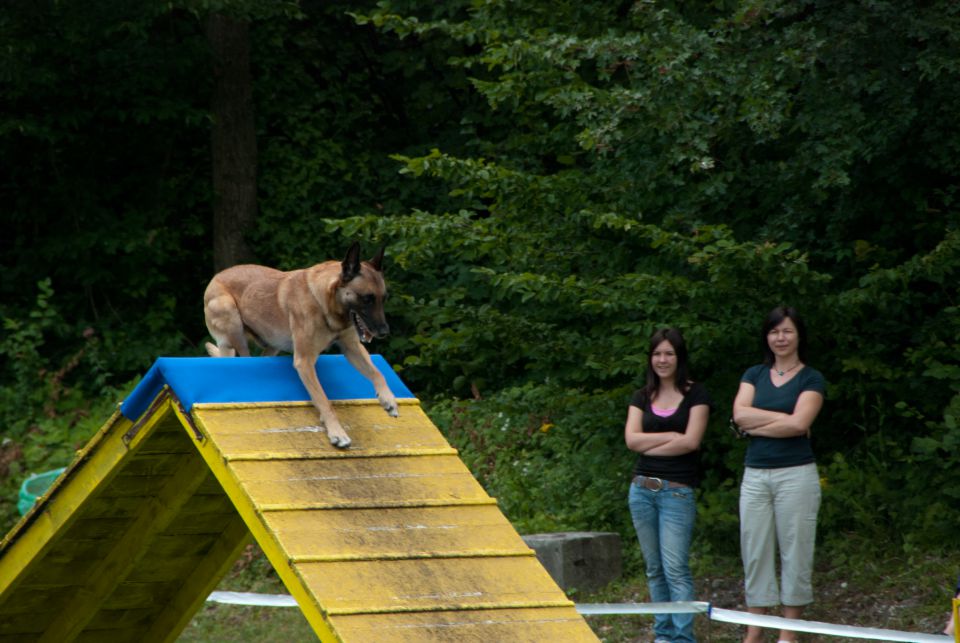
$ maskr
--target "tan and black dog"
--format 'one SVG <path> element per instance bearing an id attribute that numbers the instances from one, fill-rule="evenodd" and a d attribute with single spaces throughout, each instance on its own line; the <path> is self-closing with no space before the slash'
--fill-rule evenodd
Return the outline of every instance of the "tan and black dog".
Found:
<path id="1" fill-rule="evenodd" d="M 382 272 L 383 249 L 370 261 L 360 262 L 360 244 L 353 243 L 342 262 L 328 261 L 303 269 L 286 272 L 263 266 L 250 264 L 234 266 L 215 275 L 207 287 L 204 296 L 204 314 L 207 327 L 217 346 L 206 343 L 208 353 L 215 357 L 249 356 L 248 340 L 252 340 L 264 348 L 264 355 L 274 355 L 281 351 L 292 353 L 294 366 L 320 415 L 331 443 L 336 447 L 347 448 L 352 441 L 341 425 L 316 375 L 315 364 L 320 353 L 336 341 L 352 365 L 373 384 L 380 404 L 391 417 L 399 415 L 396 400 L 363 344 L 389 333 L 383 307 L 386 290 Z"/>

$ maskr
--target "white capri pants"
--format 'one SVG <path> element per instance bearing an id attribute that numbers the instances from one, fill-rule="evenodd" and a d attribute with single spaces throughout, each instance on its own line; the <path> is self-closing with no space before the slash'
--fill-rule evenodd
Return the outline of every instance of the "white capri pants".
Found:
<path id="1" fill-rule="evenodd" d="M 744 568 L 746 603 L 748 607 L 803 606 L 813 602 L 812 578 L 817 516 L 821 500 L 821 490 L 816 463 L 793 467 L 765 469 L 747 467 L 740 488 L 740 523 L 741 551 Z M 779 589 L 776 574 L 776 555 L 779 548 L 782 581 Z"/>

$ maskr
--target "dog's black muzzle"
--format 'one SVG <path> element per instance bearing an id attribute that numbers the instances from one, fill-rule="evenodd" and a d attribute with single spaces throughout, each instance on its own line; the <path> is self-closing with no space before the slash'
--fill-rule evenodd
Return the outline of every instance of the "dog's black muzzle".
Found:
<path id="1" fill-rule="evenodd" d="M 364 315 L 356 311 L 351 311 L 351 317 L 360 338 L 365 343 L 370 341 L 375 338 L 383 338 L 389 334 L 389 327 L 385 320 L 378 323 L 372 322 Z"/>

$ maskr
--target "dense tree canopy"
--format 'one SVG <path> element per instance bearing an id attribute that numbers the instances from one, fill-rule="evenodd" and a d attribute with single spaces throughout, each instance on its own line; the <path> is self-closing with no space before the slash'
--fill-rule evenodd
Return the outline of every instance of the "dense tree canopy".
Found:
<path id="1" fill-rule="evenodd" d="M 198 354 L 205 334 L 198 301 L 212 269 L 211 56 L 203 25 L 213 12 L 248 22 L 258 165 L 258 218 L 247 240 L 261 262 L 291 269 L 341 254 L 352 239 L 387 245 L 392 339 L 376 348 L 395 364 L 512 519 L 525 529 L 627 528 L 623 499 L 631 457 L 621 443 L 625 404 L 644 372 L 647 337 L 657 326 L 678 325 L 690 341 L 696 372 L 718 401 L 704 446 L 703 547 L 729 548 L 735 537 L 735 484 L 744 446 L 723 430 L 740 373 L 760 358 L 758 328 L 769 307 L 788 302 L 803 310 L 812 332 L 812 361 L 829 379 L 828 403 L 814 430 L 825 490 L 824 534 L 897 535 L 910 544 L 937 542 L 957 521 L 960 484 L 951 473 L 960 441 L 960 323 L 958 315 L 960 133 L 954 111 L 960 100 L 960 8 L 945 0 L 924 3 L 745 0 L 722 2 L 351 2 L 249 3 L 225 1 L 141 9 L 102 0 L 76 8 L 57 3 L 11 3 L 0 9 L 0 35 L 10 44 L 0 61 L 0 151 L 6 161 L 0 187 L 4 204 L 2 409 L 16 445 L 61 443 L 60 424 L 77 423 L 86 399 L 125 383 L 160 354 Z M 9 476 L 63 452 L 26 449 Z"/>

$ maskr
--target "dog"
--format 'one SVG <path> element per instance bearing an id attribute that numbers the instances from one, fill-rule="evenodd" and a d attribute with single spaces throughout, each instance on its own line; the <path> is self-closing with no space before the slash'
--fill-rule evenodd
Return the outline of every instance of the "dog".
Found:
<path id="1" fill-rule="evenodd" d="M 384 248 L 372 260 L 360 262 L 360 243 L 353 243 L 342 262 L 326 261 L 308 268 L 286 272 L 264 266 L 248 264 L 234 266 L 217 273 L 207 285 L 204 295 L 204 315 L 207 328 L 217 345 L 206 343 L 207 352 L 213 357 L 249 356 L 248 340 L 252 340 L 263 349 L 263 355 L 275 355 L 280 351 L 292 353 L 294 366 L 322 420 L 331 444 L 339 448 L 348 448 L 352 441 L 339 421 L 317 377 L 315 366 L 319 354 L 336 342 L 351 364 L 373 384 L 380 405 L 392 417 L 398 417 L 398 405 L 382 374 L 373 364 L 364 344 L 390 333 L 383 307 L 386 291 L 382 268 Z"/>

